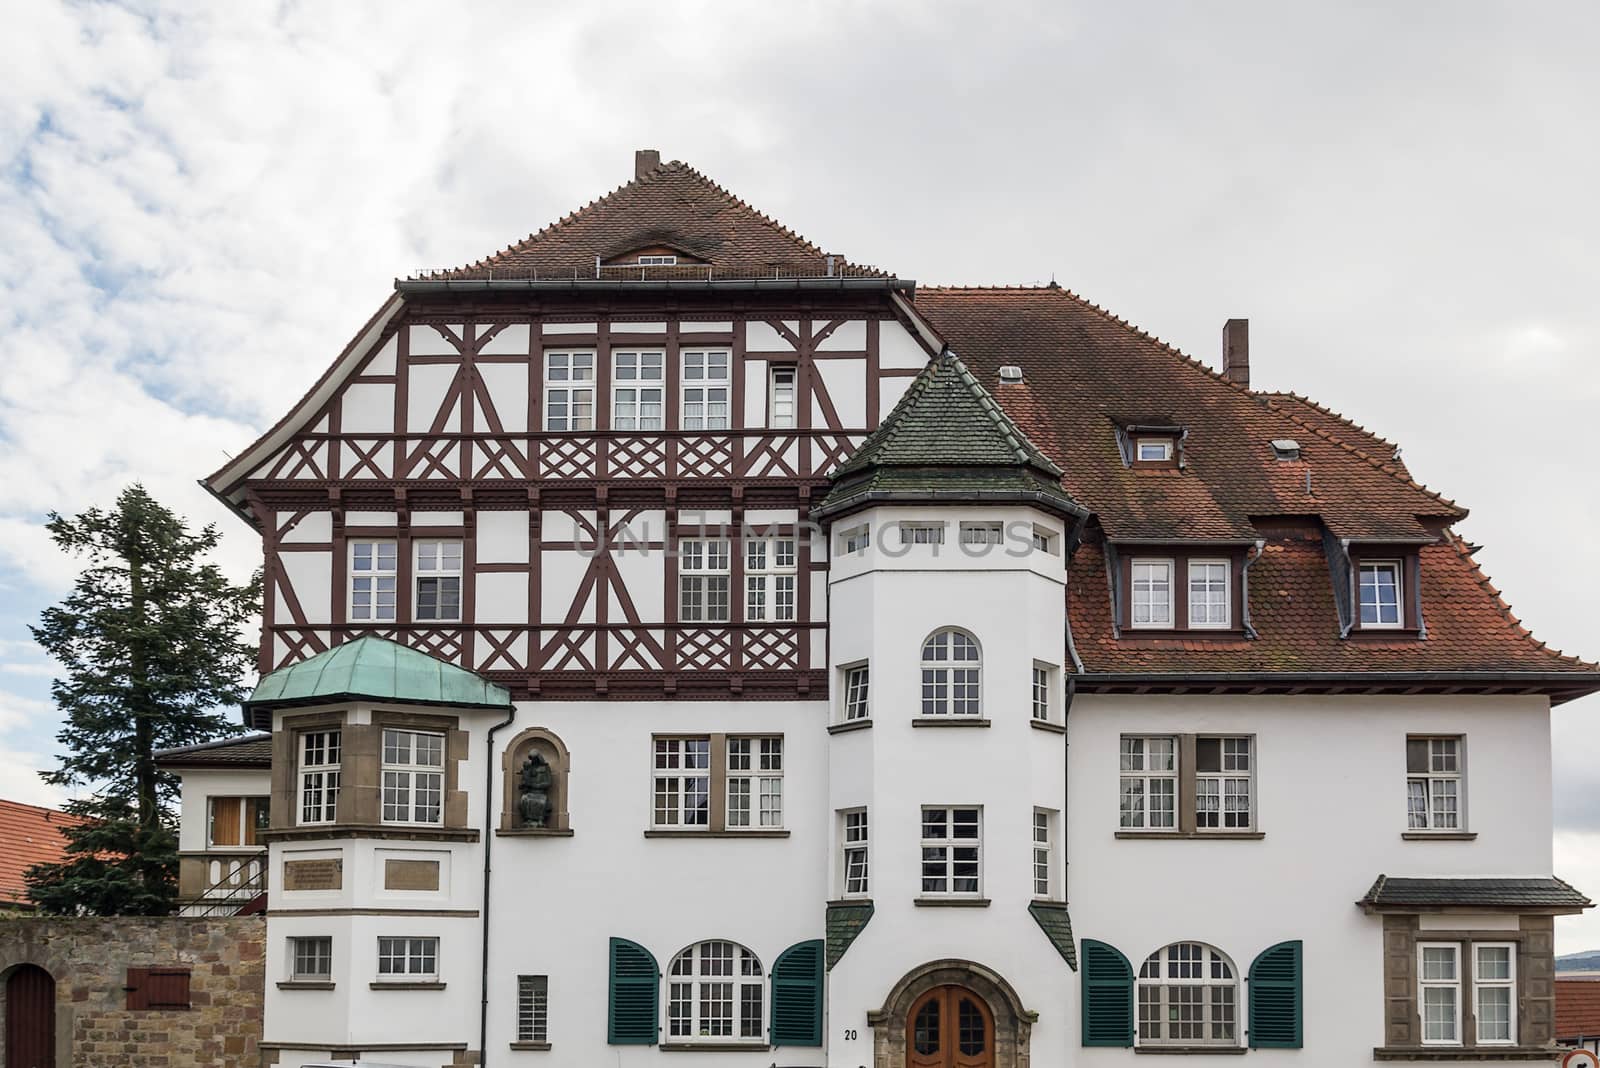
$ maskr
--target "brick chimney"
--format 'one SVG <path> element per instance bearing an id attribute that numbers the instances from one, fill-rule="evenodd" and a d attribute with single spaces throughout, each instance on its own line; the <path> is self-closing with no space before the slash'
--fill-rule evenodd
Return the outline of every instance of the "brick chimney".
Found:
<path id="1" fill-rule="evenodd" d="M 641 149 L 636 151 L 635 158 L 635 179 L 641 178 L 660 165 L 660 152 L 655 149 Z"/>
<path id="2" fill-rule="evenodd" d="M 1224 325 L 1222 372 L 1227 379 L 1248 389 L 1250 384 L 1249 349 L 1249 319 L 1228 319 Z"/>

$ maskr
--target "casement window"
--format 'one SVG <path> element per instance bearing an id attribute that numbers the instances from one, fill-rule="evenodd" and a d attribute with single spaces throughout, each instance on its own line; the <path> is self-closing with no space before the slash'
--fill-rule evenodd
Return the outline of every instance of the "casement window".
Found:
<path id="1" fill-rule="evenodd" d="M 796 604 L 796 541 L 790 537 L 778 538 L 750 538 L 745 541 L 745 572 L 746 594 L 745 618 L 747 622 L 786 622 L 795 620 Z"/>
<path id="2" fill-rule="evenodd" d="M 709 826 L 710 798 L 711 739 L 707 737 L 659 738 L 654 739 L 653 812 L 653 826 L 660 828 L 692 828 Z"/>
<path id="3" fill-rule="evenodd" d="M 1476 1041 L 1478 1045 L 1513 1045 L 1516 1041 L 1516 945 L 1512 943 L 1473 943 L 1472 948 L 1474 965 L 1473 980 L 1474 1014 L 1476 1022 Z"/>
<path id="4" fill-rule="evenodd" d="M 977 807 L 925 807 L 921 811 L 921 892 L 924 896 L 975 897 L 981 893 L 982 835 L 982 809 Z"/>
<path id="5" fill-rule="evenodd" d="M 517 1012 L 517 1042 L 543 1043 L 548 1041 L 548 977 L 544 975 L 522 975 L 518 977 Z"/>
<path id="6" fill-rule="evenodd" d="M 1195 823 L 1197 829 L 1248 830 L 1252 825 L 1252 766 L 1250 737 L 1200 737 L 1195 739 Z"/>
<path id="7" fill-rule="evenodd" d="M 1138 1022 L 1138 1046 L 1239 1046 L 1237 979 L 1233 964 L 1215 948 L 1191 941 L 1170 944 L 1149 956 L 1140 969 L 1137 984 Z"/>
<path id="8" fill-rule="evenodd" d="M 679 544 L 679 622 L 728 622 L 730 617 L 730 541 L 725 538 L 703 538 L 699 539 L 683 539 Z"/>
<path id="9" fill-rule="evenodd" d="M 380 936 L 378 940 L 378 976 L 380 982 L 431 982 L 439 979 L 438 960 L 439 939 L 435 937 L 399 937 Z"/>
<path id="10" fill-rule="evenodd" d="M 944 545 L 945 528 L 946 524 L 942 522 L 902 521 L 898 525 L 900 545 Z"/>
<path id="11" fill-rule="evenodd" d="M 415 585 L 414 616 L 417 621 L 457 622 L 461 617 L 462 543 L 457 540 L 419 539 L 415 541 Z"/>
<path id="12" fill-rule="evenodd" d="M 1407 791 L 1407 828 L 1413 831 L 1458 831 L 1462 829 L 1464 739 L 1460 736 L 1412 737 L 1406 739 Z"/>
<path id="13" fill-rule="evenodd" d="M 996 522 L 960 522 L 960 545 L 970 547 L 997 546 L 1003 544 L 1004 534 L 1003 524 Z"/>
<path id="14" fill-rule="evenodd" d="M 363 541 L 350 542 L 350 591 L 348 618 L 352 621 L 392 621 L 396 620 L 397 566 L 397 543 L 393 541 Z"/>
<path id="15" fill-rule="evenodd" d="M 665 355 L 659 351 L 617 352 L 613 354 L 613 411 L 612 428 L 618 430 L 659 430 L 663 428 Z"/>
<path id="16" fill-rule="evenodd" d="M 1032 545 L 1035 550 L 1052 554 L 1056 554 L 1058 550 L 1058 534 L 1042 526 L 1034 525 L 1032 532 Z"/>
<path id="17" fill-rule="evenodd" d="M 594 429 L 595 377 L 595 354 L 591 352 L 546 352 L 545 357 L 545 430 L 550 431 L 586 431 Z"/>
<path id="18" fill-rule="evenodd" d="M 210 797 L 209 812 L 207 844 L 211 847 L 259 846 L 258 834 L 269 826 L 270 797 Z"/>
<path id="19" fill-rule="evenodd" d="M 974 638 L 962 631 L 946 628 L 935 632 L 925 641 L 922 652 L 921 679 L 922 688 L 921 711 L 922 716 L 964 715 L 977 716 L 981 713 L 981 661 L 978 645 Z"/>
<path id="20" fill-rule="evenodd" d="M 1149 437 L 1135 439 L 1135 457 L 1139 463 L 1161 463 L 1170 462 L 1173 456 L 1173 440 L 1165 437 Z"/>
<path id="21" fill-rule="evenodd" d="M 1136 628 L 1169 628 L 1173 626 L 1173 588 L 1172 583 L 1173 561 L 1134 559 L 1131 564 L 1131 625 Z"/>
<path id="22" fill-rule="evenodd" d="M 843 720 L 847 722 L 865 719 L 870 716 L 870 678 L 869 665 L 865 663 L 843 667 Z"/>
<path id="23" fill-rule="evenodd" d="M 291 981 L 327 981 L 331 979 L 332 969 L 332 938 L 325 936 L 310 937 L 292 937 L 288 939 L 289 957 L 289 973 Z"/>
<path id="24" fill-rule="evenodd" d="M 384 823 L 439 824 L 443 823 L 443 790 L 444 734 L 385 728 L 382 734 L 382 819 Z"/>
<path id="25" fill-rule="evenodd" d="M 338 797 L 340 790 L 341 731 L 337 730 L 304 731 L 300 736 L 300 825 L 331 823 L 336 819 Z"/>
<path id="26" fill-rule="evenodd" d="M 1230 603 L 1231 567 L 1227 560 L 1191 560 L 1188 565 L 1188 625 L 1193 628 L 1228 628 L 1231 623 Z"/>
<path id="27" fill-rule="evenodd" d="M 1122 736 L 1121 741 L 1120 764 L 1120 827 L 1125 829 L 1176 830 L 1177 824 L 1176 800 L 1178 776 L 1177 739 L 1171 736 Z"/>
<path id="28" fill-rule="evenodd" d="M 850 554 L 865 550 L 870 542 L 870 530 L 868 524 L 861 524 L 838 532 L 839 552 L 843 554 Z"/>
<path id="29" fill-rule="evenodd" d="M 1039 722 L 1051 722 L 1053 717 L 1055 681 L 1055 667 L 1037 662 L 1032 666 L 1031 683 L 1032 720 Z"/>
<path id="30" fill-rule="evenodd" d="M 864 808 L 845 810 L 840 813 L 841 870 L 842 890 L 845 897 L 866 896 L 870 891 L 870 854 L 868 810 Z"/>
<path id="31" fill-rule="evenodd" d="M 773 365 L 769 373 L 768 427 L 778 429 L 794 428 L 796 424 L 797 400 L 796 380 L 797 369 L 792 365 Z"/>
<path id="32" fill-rule="evenodd" d="M 1457 943 L 1418 943 L 1418 1005 L 1422 1026 L 1422 1044 L 1427 1045 L 1455 1045 L 1461 1043 L 1461 992 L 1460 947 Z"/>
<path id="33" fill-rule="evenodd" d="M 687 431 L 724 430 L 729 428 L 730 354 L 725 350 L 708 351 L 686 351 L 682 353 L 682 395 L 681 428 Z"/>
<path id="34" fill-rule="evenodd" d="M 749 828 L 780 829 L 783 825 L 783 738 L 779 736 L 731 737 L 727 739 L 727 796 L 726 821 L 728 828 Z"/>
<path id="35" fill-rule="evenodd" d="M 763 1036 L 764 974 L 760 960 L 746 948 L 727 941 L 705 941 L 689 947 L 676 956 L 669 966 L 668 1040 L 717 1041 L 760 1040 Z"/>
<path id="36" fill-rule="evenodd" d="M 1399 561 L 1365 561 L 1360 563 L 1358 584 L 1360 625 L 1364 628 L 1400 628 L 1403 622 L 1401 582 L 1402 567 Z"/>
<path id="37" fill-rule="evenodd" d="M 1033 812 L 1032 829 L 1032 877 L 1034 898 L 1052 899 L 1056 896 L 1055 865 L 1054 858 L 1056 826 L 1056 811 L 1036 807 Z"/>

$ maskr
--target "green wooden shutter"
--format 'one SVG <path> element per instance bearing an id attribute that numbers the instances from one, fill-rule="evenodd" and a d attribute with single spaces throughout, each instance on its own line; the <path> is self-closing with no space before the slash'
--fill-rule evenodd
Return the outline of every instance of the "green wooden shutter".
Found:
<path id="1" fill-rule="evenodd" d="M 1084 938 L 1081 944 L 1082 1043 L 1086 1046 L 1132 1047 L 1133 1042 L 1134 975 L 1127 958 L 1111 945 Z"/>
<path id="2" fill-rule="evenodd" d="M 822 1046 L 823 986 L 825 943 L 819 939 L 795 944 L 781 954 L 772 968 L 770 1040 L 772 1046 Z"/>
<path id="3" fill-rule="evenodd" d="M 1256 957 L 1249 970 L 1249 1045 L 1253 1048 L 1301 1048 L 1303 1044 L 1303 969 L 1302 962 L 1303 944 L 1299 939 L 1280 943 L 1265 950 Z"/>
<path id="4" fill-rule="evenodd" d="M 615 1045 L 655 1045 L 658 1037 L 658 1022 L 659 970 L 655 959 L 645 948 L 631 941 L 614 937 L 609 940 L 609 994 L 608 1043 Z"/>

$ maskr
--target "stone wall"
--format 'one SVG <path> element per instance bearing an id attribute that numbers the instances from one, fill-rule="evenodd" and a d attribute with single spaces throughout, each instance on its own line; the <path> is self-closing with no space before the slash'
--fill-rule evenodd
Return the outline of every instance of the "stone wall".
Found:
<path id="1" fill-rule="evenodd" d="M 0 992 L 6 975 L 19 964 L 33 964 L 49 972 L 56 984 L 56 1063 L 59 1068 L 192 1068 L 256 1064 L 262 1030 L 265 920 L 262 916 L 207 918 L 0 918 Z M 173 967 L 190 968 L 190 1009 L 128 1010 L 128 968 Z M 4 1028 L 4 998 L 0 995 L 0 1034 Z M 5 1068 L 3 1045 L 0 1041 L 0 1068 Z"/>

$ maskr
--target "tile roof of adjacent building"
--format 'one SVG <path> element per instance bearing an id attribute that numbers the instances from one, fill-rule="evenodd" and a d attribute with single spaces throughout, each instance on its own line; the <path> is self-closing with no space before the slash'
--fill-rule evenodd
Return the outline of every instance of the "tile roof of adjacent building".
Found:
<path id="1" fill-rule="evenodd" d="M 270 768 L 272 751 L 271 734 L 255 733 L 188 746 L 159 750 L 154 754 L 157 764 L 164 767 L 221 767 Z"/>
<path id="2" fill-rule="evenodd" d="M 1560 1042 L 1570 1043 L 1582 1038 L 1600 1038 L 1600 978 L 1559 978 L 1555 979 L 1555 1038 Z"/>
<path id="3" fill-rule="evenodd" d="M 1569 884 L 1556 877 L 1511 878 L 1503 877 L 1392 877 L 1380 875 L 1358 904 L 1367 909 L 1426 909 L 1440 907 L 1578 910 L 1593 907 L 1593 902 Z"/>
<path id="4" fill-rule="evenodd" d="M 23 872 L 37 864 L 58 862 L 63 858 L 67 841 L 62 833 L 63 828 L 81 825 L 85 819 L 58 810 L 0 799 L 0 906 L 32 907 L 27 898 Z"/>

